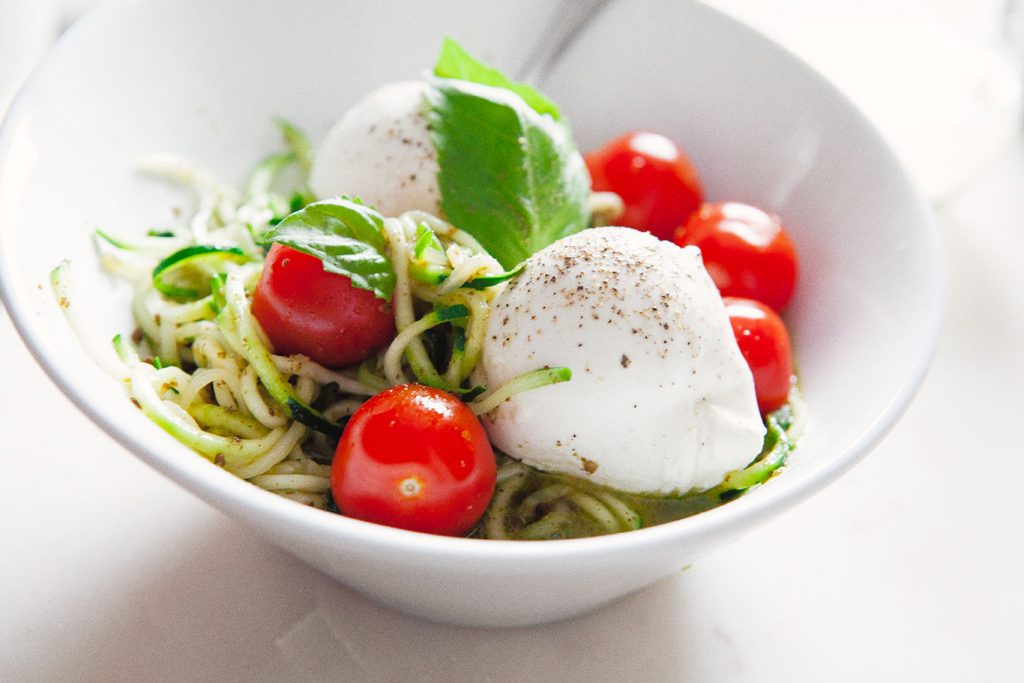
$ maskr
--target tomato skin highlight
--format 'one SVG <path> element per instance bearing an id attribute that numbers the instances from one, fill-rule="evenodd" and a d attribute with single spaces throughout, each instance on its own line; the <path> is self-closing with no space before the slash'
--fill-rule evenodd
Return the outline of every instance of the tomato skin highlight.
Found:
<path id="1" fill-rule="evenodd" d="M 774 310 L 762 303 L 755 300 L 735 297 L 722 297 L 740 350 L 752 372 L 759 409 L 763 415 L 775 410 L 786 403 L 790 389 L 793 370 L 789 335 L 784 323 Z"/>
<path id="2" fill-rule="evenodd" d="M 678 226 L 683 225 L 703 200 L 703 193 L 697 173 L 691 162 L 674 142 L 662 135 L 644 131 L 635 131 L 616 138 L 603 147 L 586 155 L 585 159 L 595 191 L 610 191 L 620 195 L 625 205 L 624 215 L 617 221 L 619 225 L 649 232 L 662 239 L 670 239 Z"/>
<path id="3" fill-rule="evenodd" d="M 694 245 L 700 248 L 705 266 L 722 295 L 755 299 L 780 312 L 789 302 L 795 289 L 798 270 L 798 261 L 796 251 L 779 218 L 775 215 L 752 206 L 735 202 L 703 204 L 673 236 L 673 241 L 680 246 Z"/>
<path id="4" fill-rule="evenodd" d="M 452 394 L 423 385 L 407 384 L 391 388 L 367 400 L 349 420 L 335 454 L 331 475 L 331 486 L 336 504 L 343 514 L 363 520 L 410 530 L 445 535 L 464 535 L 473 529 L 482 516 L 493 494 L 496 477 L 495 456 L 482 425 L 469 408 Z"/>
<path id="5" fill-rule="evenodd" d="M 320 259 L 280 244 L 274 244 L 268 253 L 260 280 L 253 294 L 252 311 L 277 353 L 286 355 L 302 354 L 323 365 L 334 368 L 355 364 L 365 359 L 395 336 L 394 320 L 390 303 L 376 297 L 372 292 L 354 287 L 348 277 L 325 271 Z"/>

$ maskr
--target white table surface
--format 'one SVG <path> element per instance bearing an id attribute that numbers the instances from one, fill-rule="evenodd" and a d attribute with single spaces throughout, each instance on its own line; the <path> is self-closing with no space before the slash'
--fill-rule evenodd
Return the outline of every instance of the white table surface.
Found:
<path id="1" fill-rule="evenodd" d="M 950 279 L 946 328 L 930 374 L 906 416 L 866 461 L 822 494 L 679 575 L 590 615 L 553 625 L 515 630 L 475 630 L 429 624 L 379 607 L 256 537 L 137 461 L 79 414 L 40 371 L 0 309 L 0 473 L 0 681 L 328 680 L 375 681 L 425 680 L 1004 681 L 1024 680 L 1024 661 L 1016 649 L 1024 640 L 1024 498 L 1017 484 L 1022 456 L 1018 427 L 1024 420 L 1024 228 L 1024 142 L 1018 141 L 998 163 L 943 205 L 940 215 Z"/>

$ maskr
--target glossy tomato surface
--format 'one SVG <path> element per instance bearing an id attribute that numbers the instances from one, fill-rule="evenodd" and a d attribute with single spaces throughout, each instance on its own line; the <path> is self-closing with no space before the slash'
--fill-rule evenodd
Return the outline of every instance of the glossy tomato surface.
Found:
<path id="1" fill-rule="evenodd" d="M 493 494 L 496 476 L 495 456 L 482 425 L 469 408 L 452 394 L 423 385 L 409 384 L 391 388 L 367 400 L 351 418 L 339 443 L 332 466 L 331 485 L 336 504 L 343 514 L 368 521 L 411 530 L 446 535 L 462 535 L 471 531 L 483 514 Z"/>
<path id="2" fill-rule="evenodd" d="M 626 211 L 616 224 L 649 232 L 662 239 L 670 239 L 677 227 L 683 224 L 702 202 L 703 192 L 695 169 L 683 152 L 672 140 L 655 133 L 640 131 L 624 135 L 585 156 L 594 191 L 613 191 L 623 199 Z"/>
<path id="3" fill-rule="evenodd" d="M 779 312 L 789 303 L 796 285 L 798 264 L 796 250 L 777 215 L 743 203 L 728 202 L 703 204 L 676 233 L 672 240 L 681 246 L 694 245 L 701 249 L 704 265 L 723 295 L 757 299 Z"/>
<path id="4" fill-rule="evenodd" d="M 751 370 L 753 376 L 759 409 L 763 415 L 776 409 L 786 403 L 790 389 L 793 373 L 789 335 L 784 323 L 775 311 L 760 302 L 751 299 L 724 297 L 723 300 L 740 350 Z"/>
<path id="5" fill-rule="evenodd" d="M 393 314 L 390 304 L 369 291 L 353 287 L 348 277 L 324 271 L 320 259 L 280 244 L 274 244 L 268 253 L 260 280 L 253 294 L 252 311 L 278 354 L 303 354 L 328 367 L 340 367 L 360 362 L 389 341 L 395 334 Z"/>

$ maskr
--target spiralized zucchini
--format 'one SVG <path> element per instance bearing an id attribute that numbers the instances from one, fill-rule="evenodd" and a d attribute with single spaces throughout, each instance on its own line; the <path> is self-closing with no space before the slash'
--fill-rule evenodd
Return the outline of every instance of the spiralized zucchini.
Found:
<path id="1" fill-rule="evenodd" d="M 314 200 L 304 186 L 309 169 L 309 145 L 294 127 L 282 124 L 289 150 L 268 157 L 253 173 L 243 192 L 235 191 L 211 173 L 177 157 L 161 156 L 144 161 L 145 172 L 187 187 L 196 194 L 197 211 L 184 228 L 174 231 L 153 231 L 144 239 L 129 240 L 98 230 L 95 237 L 103 266 L 110 274 L 133 282 L 132 313 L 138 329 L 130 340 L 118 335 L 113 342 L 121 365 L 111 371 L 125 381 L 134 402 L 156 424 L 211 462 L 269 491 L 322 509 L 329 505 L 329 463 L 344 422 L 366 398 L 390 386 L 416 381 L 456 393 L 468 401 L 484 393 L 472 406 L 481 412 L 519 391 L 569 379 L 566 368 L 543 369 L 489 392 L 468 380 L 481 354 L 491 301 L 519 270 L 506 271 L 471 236 L 427 212 L 412 212 L 384 220 L 383 230 L 389 258 L 397 273 L 393 304 L 398 334 L 388 348 L 360 366 L 336 372 L 300 355 L 276 356 L 251 311 L 251 294 L 260 277 L 265 250 L 260 236 L 287 215 Z M 54 272 L 54 286 L 67 301 L 66 267 Z M 288 171 L 298 178 L 296 189 L 281 192 L 282 178 Z"/>
<path id="2" fill-rule="evenodd" d="M 96 240 L 101 265 L 109 274 L 133 283 L 132 312 L 137 328 L 131 337 L 115 336 L 116 359 L 90 349 L 105 370 L 124 383 L 135 405 L 160 427 L 209 461 L 268 491 L 319 509 L 330 507 L 330 462 L 345 421 L 367 398 L 391 386 L 415 381 L 459 394 L 477 415 L 485 414 L 516 393 L 571 379 L 569 368 L 539 368 L 498 387 L 475 386 L 471 379 L 483 347 L 491 302 L 523 266 L 506 271 L 471 235 L 426 212 L 414 211 L 383 220 L 383 238 L 396 276 L 392 304 L 398 333 L 389 346 L 357 367 L 333 371 L 301 355 L 275 355 L 251 310 L 251 294 L 260 277 L 266 248 L 261 236 L 288 215 L 315 200 L 305 186 L 310 167 L 310 145 L 294 127 L 280 121 L 288 149 L 268 157 L 254 170 L 241 193 L 185 159 L 165 155 L 145 160 L 142 171 L 189 188 L 196 196 L 196 213 L 178 230 L 151 230 L 145 238 L 127 239 L 97 229 Z M 474 536 L 499 539 L 553 539 L 616 533 L 685 517 L 722 504 L 767 481 L 785 464 L 793 447 L 799 396 L 794 386 L 789 405 L 769 416 L 764 450 L 747 468 L 728 473 L 720 485 L 704 492 L 654 497 L 616 492 L 573 477 L 541 472 L 500 454 L 495 495 Z M 52 272 L 53 291 L 73 328 L 78 326 L 66 261 Z M 594 195 L 596 223 L 612 220 L 622 209 L 617 196 Z"/>

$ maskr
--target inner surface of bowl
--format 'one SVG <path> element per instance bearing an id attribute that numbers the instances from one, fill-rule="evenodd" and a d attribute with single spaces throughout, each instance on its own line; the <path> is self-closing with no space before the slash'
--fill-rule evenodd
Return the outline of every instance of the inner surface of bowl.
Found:
<path id="1" fill-rule="evenodd" d="M 127 288 L 101 273 L 90 237 L 96 227 L 128 235 L 174 222 L 174 210 L 188 210 L 190 198 L 135 173 L 138 158 L 156 152 L 180 153 L 239 185 L 250 168 L 277 145 L 273 117 L 292 119 L 317 142 L 349 105 L 379 84 L 417 77 L 432 64 L 444 35 L 452 35 L 480 56 L 514 73 L 557 6 L 548 2 L 444 3 L 269 2 L 242 9 L 237 3 L 185 0 L 175 3 L 141 1 L 106 5 L 66 34 L 13 107 L 0 135 L 0 288 L 16 324 L 47 371 L 85 412 L 147 463 L 331 575 L 391 605 L 434 619 L 471 624 L 511 625 L 539 622 L 577 614 L 656 581 L 816 491 L 858 460 L 890 427 L 919 383 L 934 344 L 941 296 L 936 240 L 929 216 L 886 147 L 859 113 L 809 69 L 759 35 L 705 7 L 688 3 L 612 3 L 565 54 L 544 87 L 570 117 L 581 149 L 590 149 L 625 131 L 644 128 L 664 133 L 682 143 L 702 175 L 709 200 L 744 200 L 780 213 L 801 253 L 803 270 L 794 303 L 787 314 L 812 424 L 791 465 L 768 485 L 721 508 L 667 525 L 603 538 L 537 543 L 440 538 L 367 524 L 296 505 L 248 485 L 195 456 L 136 411 L 119 385 L 101 372 L 72 333 L 48 289 L 48 272 L 65 258 L 71 262 L 73 290 L 69 299 L 87 346 L 108 355 L 111 336 L 131 329 Z"/>

